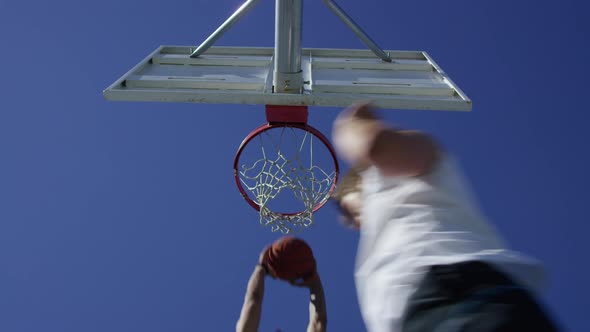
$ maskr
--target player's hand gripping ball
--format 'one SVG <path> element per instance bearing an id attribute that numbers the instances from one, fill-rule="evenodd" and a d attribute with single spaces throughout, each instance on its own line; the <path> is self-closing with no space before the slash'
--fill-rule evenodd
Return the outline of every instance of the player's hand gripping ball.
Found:
<path id="1" fill-rule="evenodd" d="M 279 239 L 272 244 L 266 251 L 261 262 L 266 266 L 270 275 L 277 278 L 288 281 L 293 283 L 297 280 L 302 280 L 301 286 L 309 284 L 318 278 L 317 274 L 316 263 L 312 250 L 306 242 L 295 237 L 287 236 Z"/>

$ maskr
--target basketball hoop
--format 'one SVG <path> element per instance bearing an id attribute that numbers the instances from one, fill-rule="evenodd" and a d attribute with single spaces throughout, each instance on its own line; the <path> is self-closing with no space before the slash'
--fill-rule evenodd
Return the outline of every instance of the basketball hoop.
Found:
<path id="1" fill-rule="evenodd" d="M 267 123 L 254 130 L 244 139 L 237 152 L 234 161 L 234 177 L 239 190 L 246 202 L 260 213 L 260 223 L 265 226 L 269 226 L 273 232 L 279 231 L 284 234 L 295 233 L 313 224 L 313 213 L 320 209 L 328 200 L 336 185 L 339 172 L 339 168 L 335 153 L 329 141 L 321 132 L 307 124 L 307 106 L 266 106 Z"/>

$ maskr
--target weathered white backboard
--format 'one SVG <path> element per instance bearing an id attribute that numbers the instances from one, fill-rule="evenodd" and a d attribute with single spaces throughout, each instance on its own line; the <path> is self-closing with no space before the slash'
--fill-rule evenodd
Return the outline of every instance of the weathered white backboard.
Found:
<path id="1" fill-rule="evenodd" d="M 227 47 L 212 47 L 196 59 L 189 57 L 195 48 L 187 46 L 161 46 L 105 90 L 103 95 L 110 100 L 211 103 L 242 104 L 327 106 L 346 107 L 360 100 L 371 100 L 378 108 L 429 110 L 471 110 L 471 101 L 446 75 L 424 51 L 387 51 L 392 59 L 391 63 L 383 61 L 367 50 L 323 49 L 302 49 L 301 65 L 305 85 L 300 94 L 273 93 L 273 48 Z"/>

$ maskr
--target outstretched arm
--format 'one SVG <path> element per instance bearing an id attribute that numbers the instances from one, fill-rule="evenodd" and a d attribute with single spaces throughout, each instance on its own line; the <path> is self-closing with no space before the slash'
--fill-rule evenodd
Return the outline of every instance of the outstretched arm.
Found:
<path id="1" fill-rule="evenodd" d="M 382 121 L 376 117 L 369 104 L 358 104 L 342 112 L 335 121 L 333 131 L 333 140 L 338 151 L 351 165 L 362 166 L 374 165 L 386 176 L 418 176 L 429 172 L 437 161 L 438 147 L 431 137 L 423 133 L 412 131 L 401 131 L 390 128 Z"/>
<path id="2" fill-rule="evenodd" d="M 325 332 L 327 324 L 327 314 L 326 305 L 323 287 L 319 276 L 309 285 L 310 294 L 309 313 L 309 322 L 307 332 Z"/>
<path id="3" fill-rule="evenodd" d="M 236 332 L 257 332 L 260 320 L 262 304 L 264 292 L 264 284 L 265 270 L 259 263 L 255 268 L 249 280 L 243 306 L 241 310 L 240 317 L 236 325 Z"/>

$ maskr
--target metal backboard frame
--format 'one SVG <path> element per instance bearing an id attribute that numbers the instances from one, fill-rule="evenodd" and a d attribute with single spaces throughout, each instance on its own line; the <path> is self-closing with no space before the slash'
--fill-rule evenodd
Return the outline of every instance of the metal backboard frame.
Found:
<path id="1" fill-rule="evenodd" d="M 300 93 L 278 93 L 273 91 L 273 79 L 274 49 L 251 47 L 211 47 L 198 57 L 189 57 L 195 50 L 195 46 L 160 46 L 102 93 L 108 100 L 242 104 L 326 106 L 345 107 L 360 100 L 371 100 L 376 107 L 390 109 L 439 110 L 471 111 L 471 100 L 458 88 L 425 51 L 385 51 L 391 58 L 392 62 L 386 62 L 376 57 L 374 53 L 367 50 L 301 48 L 301 71 L 303 83 Z"/>

